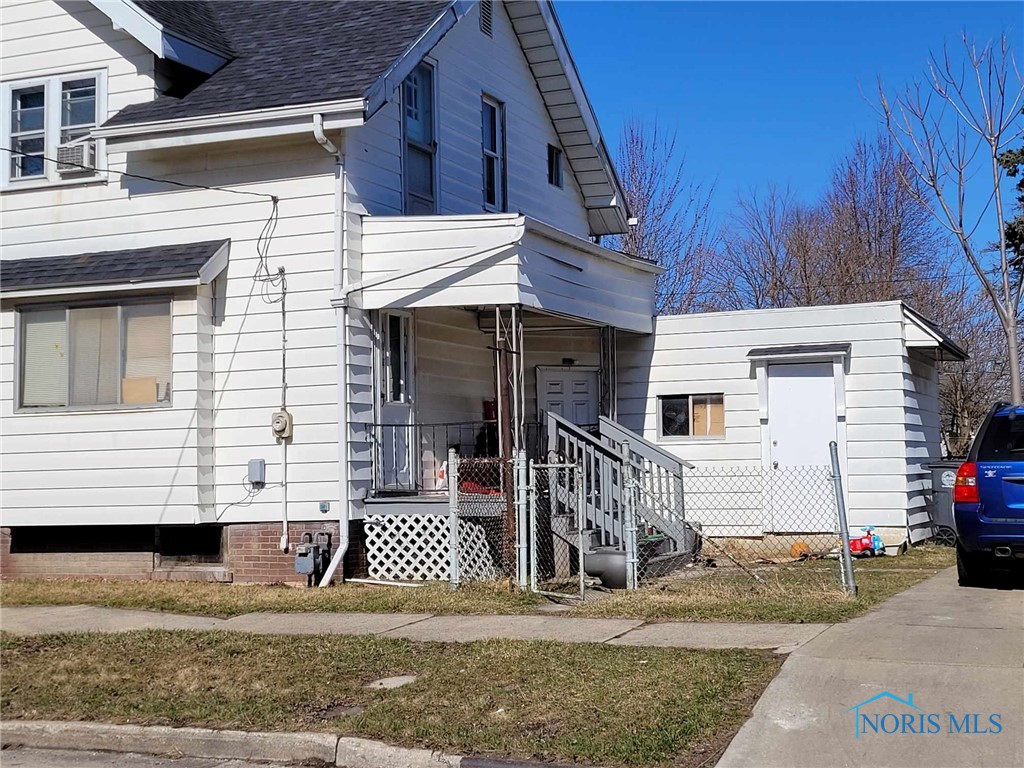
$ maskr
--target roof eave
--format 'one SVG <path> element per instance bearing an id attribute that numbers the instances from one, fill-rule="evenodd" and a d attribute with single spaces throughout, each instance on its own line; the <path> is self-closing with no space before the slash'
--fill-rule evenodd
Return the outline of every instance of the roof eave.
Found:
<path id="1" fill-rule="evenodd" d="M 209 49 L 185 38 L 178 34 L 169 32 L 155 19 L 129 0 L 90 0 L 90 4 L 110 19 L 115 29 L 122 29 L 161 59 L 173 60 L 190 68 L 208 74 L 215 72 L 230 60 L 223 53 Z"/>
<path id="2" fill-rule="evenodd" d="M 929 319 L 904 302 L 900 302 L 905 318 L 928 337 L 929 341 L 919 341 L 909 340 L 905 342 L 907 347 L 911 349 L 936 349 L 938 360 L 961 362 L 968 360 L 970 356 L 966 351 Z"/>
<path id="3" fill-rule="evenodd" d="M 431 24 L 388 68 L 367 90 L 365 94 L 367 119 L 377 112 L 391 97 L 394 91 L 408 76 L 422 60 L 475 4 L 475 0 L 453 0 Z"/>
<path id="4" fill-rule="evenodd" d="M 92 137 L 106 140 L 110 148 L 128 152 L 140 150 L 161 149 L 243 139 L 261 138 L 311 132 L 313 115 L 322 115 L 324 129 L 337 130 L 362 125 L 365 119 L 366 100 L 358 98 L 347 100 L 297 105 L 150 122 L 105 125 L 93 130 Z"/>

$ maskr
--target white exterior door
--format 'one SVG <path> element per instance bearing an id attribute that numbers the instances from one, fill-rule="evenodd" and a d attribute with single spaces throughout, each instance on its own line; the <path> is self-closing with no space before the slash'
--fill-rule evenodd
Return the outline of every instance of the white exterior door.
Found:
<path id="1" fill-rule="evenodd" d="M 380 455 L 379 478 L 383 488 L 409 490 L 414 488 L 415 471 L 413 448 L 413 395 L 414 359 L 411 315 L 399 313 L 381 313 L 381 406 L 379 434 Z"/>
<path id="2" fill-rule="evenodd" d="M 780 533 L 809 533 L 835 530 L 835 504 L 831 487 L 827 480 L 827 468 L 831 464 L 829 443 L 837 439 L 837 416 L 832 362 L 768 364 L 768 417 L 769 463 L 766 483 L 768 520 L 766 526 L 770 531 Z"/>
<path id="3" fill-rule="evenodd" d="M 577 425 L 587 426 L 596 425 L 599 420 L 599 391 L 598 372 L 597 368 L 571 367 L 546 367 L 542 366 L 537 368 L 537 381 L 539 417 L 542 421 L 546 412 L 553 412 Z"/>

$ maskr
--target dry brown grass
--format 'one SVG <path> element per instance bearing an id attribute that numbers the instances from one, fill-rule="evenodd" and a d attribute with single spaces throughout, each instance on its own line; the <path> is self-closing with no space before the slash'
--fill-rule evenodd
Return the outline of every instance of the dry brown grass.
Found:
<path id="1" fill-rule="evenodd" d="M 456 752 L 630 766 L 702 764 L 729 740 L 782 662 L 773 654 L 747 650 L 701 651 L 513 641 L 495 641 L 458 644 L 419 643 L 370 637 L 272 637 L 213 632 L 134 632 L 114 635 L 80 634 L 24 638 L 2 637 L 0 714 L 5 718 L 57 719 L 266 730 L 315 730 L 384 740 L 390 743 Z M 417 674 L 415 683 L 392 691 L 368 690 L 363 686 L 379 677 Z"/>
<path id="2" fill-rule="evenodd" d="M 669 620 L 775 622 L 843 622 L 954 563 L 952 549 L 922 545 L 899 557 L 856 560 L 859 595 L 853 600 L 838 587 L 838 562 L 827 560 L 758 569 L 766 583 L 759 584 L 735 568 L 706 569 L 687 572 L 697 577 L 669 581 L 631 593 L 619 592 L 575 608 L 571 615 Z M 454 592 L 445 584 L 430 584 L 416 589 L 348 584 L 321 590 L 267 585 L 242 586 L 183 582 L 67 580 L 17 580 L 0 583 L 0 602 L 4 605 L 65 605 L 84 604 L 226 617 L 255 612 L 323 612 L 426 613 L 446 615 L 533 614 L 545 603 L 542 598 L 510 589 L 504 584 L 467 583 Z"/>

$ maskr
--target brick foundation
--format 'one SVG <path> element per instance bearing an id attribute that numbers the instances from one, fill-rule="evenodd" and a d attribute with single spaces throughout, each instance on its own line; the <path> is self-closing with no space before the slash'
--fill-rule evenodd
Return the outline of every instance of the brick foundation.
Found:
<path id="1" fill-rule="evenodd" d="M 230 570 L 235 582 L 287 583 L 306 584 L 306 576 L 297 574 L 294 569 L 294 546 L 302 542 L 304 533 L 316 534 L 321 531 L 328 531 L 332 537 L 332 547 L 337 547 L 339 524 L 301 523 L 289 523 L 289 535 L 292 548 L 287 554 L 280 550 L 281 525 L 276 523 L 243 524 L 226 526 L 224 543 L 225 567 Z M 366 576 L 365 544 L 360 520 L 350 524 L 350 545 L 345 557 L 344 568 L 346 578 Z"/>
<path id="2" fill-rule="evenodd" d="M 224 527 L 221 546 L 222 562 L 216 563 L 205 557 L 194 563 L 159 555 L 158 536 L 153 528 L 113 528 L 83 527 L 75 529 L 48 529 L 42 527 L 16 530 L 13 535 L 9 528 L 0 529 L 0 578 L 57 578 L 61 577 L 216 581 L 306 584 L 306 577 L 294 572 L 294 546 L 301 542 L 304 533 L 331 532 L 333 547 L 338 543 L 338 523 L 298 522 L 288 525 L 292 549 L 286 554 L 279 550 L 281 524 L 271 523 L 229 525 Z M 350 525 L 350 545 L 344 561 L 345 578 L 367 576 L 365 542 L 361 520 Z"/>

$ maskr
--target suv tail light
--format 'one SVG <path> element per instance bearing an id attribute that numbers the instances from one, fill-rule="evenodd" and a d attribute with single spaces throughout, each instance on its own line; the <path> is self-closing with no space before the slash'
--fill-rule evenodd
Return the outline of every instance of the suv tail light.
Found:
<path id="1" fill-rule="evenodd" d="M 977 482 L 977 465 L 973 462 L 965 462 L 959 469 L 956 476 L 954 491 L 954 501 L 960 503 L 980 503 L 980 497 Z"/>

